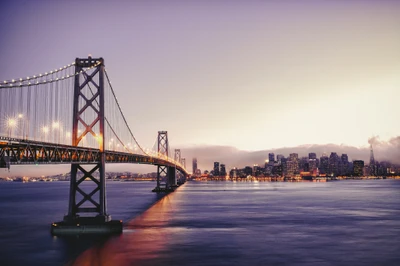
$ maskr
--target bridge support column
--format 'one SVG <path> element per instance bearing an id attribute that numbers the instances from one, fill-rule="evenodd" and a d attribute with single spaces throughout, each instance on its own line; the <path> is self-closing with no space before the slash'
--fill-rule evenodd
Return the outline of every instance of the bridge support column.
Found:
<path id="1" fill-rule="evenodd" d="M 170 182 L 170 166 L 161 165 L 157 165 L 157 183 L 156 188 L 151 191 L 156 192 L 167 192 L 171 191 L 169 184 Z M 158 156 L 159 158 L 168 159 L 169 152 L 169 148 L 167 131 L 158 131 Z M 165 178 L 165 188 L 161 183 L 161 178 Z"/>
<path id="2" fill-rule="evenodd" d="M 80 159 L 78 154 L 75 159 L 76 163 L 71 165 L 70 189 L 68 213 L 62 222 L 53 223 L 51 229 L 52 234 L 58 235 L 71 234 L 94 233 L 118 233 L 122 232 L 122 221 L 111 221 L 111 217 L 107 214 L 106 205 L 106 198 L 104 136 L 104 124 L 105 120 L 104 115 L 104 60 L 101 58 L 96 59 L 88 58 L 75 60 L 75 73 L 82 73 L 75 76 L 73 115 L 72 146 L 78 146 L 87 136 L 95 139 L 99 144 L 99 154 L 91 165 L 79 163 Z M 92 181 L 95 187 L 88 190 L 87 186 L 81 186 L 84 180 Z M 89 68 L 93 70 L 81 71 Z"/>
<path id="3" fill-rule="evenodd" d="M 174 167 L 168 167 L 168 178 L 167 185 L 168 189 L 172 189 L 172 190 L 177 187 L 176 176 L 176 168 Z"/>

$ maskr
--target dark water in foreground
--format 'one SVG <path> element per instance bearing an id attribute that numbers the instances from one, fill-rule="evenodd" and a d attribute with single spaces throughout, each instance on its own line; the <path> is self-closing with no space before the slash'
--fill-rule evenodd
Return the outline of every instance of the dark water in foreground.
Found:
<path id="1" fill-rule="evenodd" d="M 103 239 L 71 238 L 67 239 L 51 237 L 49 230 L 50 223 L 61 219 L 67 209 L 68 182 L 40 183 L 0 183 L 0 265 L 213 265 L 400 265 L 400 180 L 363 180 L 320 183 L 250 183 L 215 182 L 188 182 L 176 191 L 158 201 L 157 195 L 150 192 L 156 183 L 148 182 L 108 183 L 108 209 L 113 218 L 125 220 L 124 233 L 119 236 Z"/>

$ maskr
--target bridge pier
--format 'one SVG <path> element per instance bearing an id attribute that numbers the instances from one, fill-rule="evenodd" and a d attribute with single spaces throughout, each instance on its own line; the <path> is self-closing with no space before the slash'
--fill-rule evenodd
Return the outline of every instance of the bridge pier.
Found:
<path id="1" fill-rule="evenodd" d="M 102 58 L 94 59 L 90 57 L 86 59 L 76 59 L 75 64 L 75 73 L 79 73 L 85 68 L 94 68 L 90 74 L 82 71 L 84 79 L 80 80 L 80 75 L 75 75 L 73 114 L 72 145 L 76 147 L 87 135 L 92 136 L 99 142 L 99 156 L 93 161 L 94 167 L 87 169 L 89 164 L 79 163 L 80 157 L 77 154 L 76 163 L 71 164 L 70 191 L 68 213 L 62 222 L 53 223 L 51 226 L 51 233 L 55 235 L 95 233 L 118 233 L 122 232 L 122 221 L 112 221 L 106 210 L 105 160 L 104 127 L 105 123 L 104 110 L 104 61 Z M 86 180 L 92 182 L 95 186 L 91 192 L 87 192 L 87 186 L 82 187 L 82 182 Z M 91 110 L 92 117 L 83 115 L 87 110 Z M 92 105 L 96 102 L 97 106 Z M 98 174 L 98 178 L 94 174 Z M 77 200 L 77 196 L 81 197 Z M 95 198 L 97 194 L 97 201 Z"/>
<path id="2" fill-rule="evenodd" d="M 176 176 L 176 167 L 168 167 L 168 176 L 167 187 L 172 189 L 177 187 Z"/>

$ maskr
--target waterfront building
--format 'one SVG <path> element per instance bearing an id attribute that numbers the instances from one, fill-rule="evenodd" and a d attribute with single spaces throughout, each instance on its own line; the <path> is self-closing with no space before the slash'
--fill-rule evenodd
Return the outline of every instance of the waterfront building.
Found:
<path id="1" fill-rule="evenodd" d="M 259 164 L 255 164 L 254 163 L 253 168 L 252 176 L 258 176 L 260 172 L 259 168 L 260 169 L 261 168 L 257 165 Z"/>
<path id="2" fill-rule="evenodd" d="M 309 153 L 309 157 L 307 158 L 312 159 L 317 159 L 316 154 L 317 153 Z"/>
<path id="3" fill-rule="evenodd" d="M 315 159 L 309 159 L 308 164 L 309 172 L 313 174 L 313 175 L 317 175 L 317 160 Z"/>
<path id="4" fill-rule="evenodd" d="M 214 166 L 213 173 L 214 176 L 219 176 L 220 174 L 220 169 L 219 162 L 214 162 Z"/>
<path id="5" fill-rule="evenodd" d="M 362 176 L 364 173 L 364 161 L 360 160 L 354 160 L 353 163 L 353 174 L 356 176 Z"/>
<path id="6" fill-rule="evenodd" d="M 376 163 L 374 157 L 373 148 L 371 143 L 370 148 L 370 164 L 369 162 L 370 173 L 368 173 L 372 176 L 376 176 L 377 174 L 377 168 Z"/>
<path id="7" fill-rule="evenodd" d="M 282 159 L 286 158 L 281 154 L 278 154 L 277 157 L 277 161 L 278 163 L 282 163 Z"/>
<path id="8" fill-rule="evenodd" d="M 287 175 L 287 158 L 283 157 L 281 159 L 280 157 L 282 168 L 282 175 L 285 176 Z"/>
<path id="9" fill-rule="evenodd" d="M 343 154 L 341 155 L 340 166 L 340 174 L 343 175 L 348 175 L 349 173 L 349 165 L 348 156 L 347 154 Z"/>
<path id="10" fill-rule="evenodd" d="M 271 176 L 272 174 L 273 169 L 273 165 L 269 164 L 268 164 L 265 166 L 264 173 L 266 176 Z"/>
<path id="11" fill-rule="evenodd" d="M 271 165 L 273 165 L 275 161 L 275 157 L 274 153 L 269 153 L 268 158 L 270 166 Z"/>
<path id="12" fill-rule="evenodd" d="M 326 155 L 322 155 L 320 159 L 320 163 L 319 168 L 320 174 L 326 174 L 328 173 L 329 163 L 329 159 Z"/>
<path id="13" fill-rule="evenodd" d="M 309 170 L 309 161 L 308 157 L 302 157 L 299 162 L 299 171 L 302 172 L 308 172 Z"/>
<path id="14" fill-rule="evenodd" d="M 201 175 L 202 174 L 200 169 L 196 169 L 195 174 L 196 177 L 200 177 Z"/>
<path id="15" fill-rule="evenodd" d="M 329 163 L 328 174 L 333 176 L 337 176 L 339 172 L 339 157 L 336 152 L 331 152 L 329 159 Z"/>
<path id="16" fill-rule="evenodd" d="M 273 167 L 272 172 L 273 175 L 282 176 L 283 174 L 283 168 L 282 164 L 277 162 L 278 163 L 275 163 Z"/>
<path id="17" fill-rule="evenodd" d="M 247 166 L 243 169 L 242 173 L 243 171 L 244 176 L 247 176 L 252 175 L 253 169 L 252 167 L 248 166 Z"/>
<path id="18" fill-rule="evenodd" d="M 220 176 L 224 176 L 225 177 L 227 175 L 226 168 L 225 164 L 221 164 L 220 167 Z"/>
<path id="19" fill-rule="evenodd" d="M 296 153 L 291 153 L 287 161 L 287 175 L 290 176 L 294 176 L 294 175 L 299 173 L 299 161 L 298 154 Z"/>
<path id="20" fill-rule="evenodd" d="M 197 169 L 197 158 L 193 158 L 192 163 L 192 173 L 195 174 Z"/>

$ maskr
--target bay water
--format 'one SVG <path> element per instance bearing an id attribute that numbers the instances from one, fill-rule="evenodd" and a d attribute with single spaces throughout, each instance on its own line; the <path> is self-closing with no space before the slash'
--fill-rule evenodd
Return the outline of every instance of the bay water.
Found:
<path id="1" fill-rule="evenodd" d="M 50 222 L 60 221 L 67 211 L 69 182 L 40 182 L 28 183 L 0 182 L 0 265 L 400 265 L 400 180 L 354 180 L 330 182 L 276 182 L 187 182 L 174 192 L 165 196 L 150 192 L 156 182 L 107 182 L 108 211 L 114 219 L 124 220 L 124 232 L 120 235 L 108 237 L 55 237 L 50 234 Z"/>

